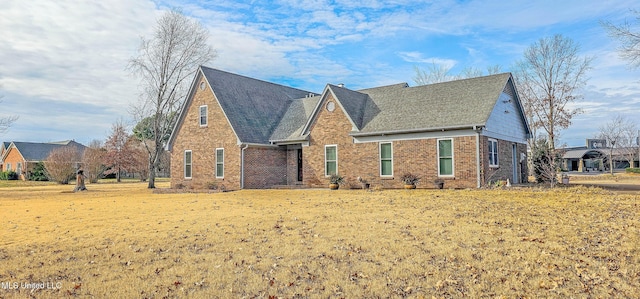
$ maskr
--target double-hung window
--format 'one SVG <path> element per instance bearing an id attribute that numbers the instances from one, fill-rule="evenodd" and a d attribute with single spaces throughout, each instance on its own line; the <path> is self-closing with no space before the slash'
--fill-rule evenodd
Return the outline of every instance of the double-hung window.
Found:
<path id="1" fill-rule="evenodd" d="M 208 124 L 208 107 L 207 105 L 203 105 L 199 107 L 199 123 L 201 127 L 207 126 Z"/>
<path id="2" fill-rule="evenodd" d="M 499 165 L 498 152 L 498 144 L 497 140 L 493 139 L 489 139 L 488 142 L 489 159 L 489 163 L 490 167 L 498 167 Z"/>
<path id="3" fill-rule="evenodd" d="M 387 177 L 393 176 L 393 161 L 392 142 L 384 142 L 379 144 L 380 164 L 380 176 Z"/>
<path id="4" fill-rule="evenodd" d="M 454 176 L 454 167 L 453 144 L 453 139 L 438 139 L 438 176 Z"/>
<path id="5" fill-rule="evenodd" d="M 224 149 L 222 148 L 217 148 L 216 151 L 216 165 L 215 174 L 216 178 L 224 178 Z"/>
<path id="6" fill-rule="evenodd" d="M 192 151 L 190 150 L 185 150 L 184 155 L 184 177 L 187 178 L 192 178 Z"/>
<path id="7" fill-rule="evenodd" d="M 325 148 L 325 176 L 329 176 L 333 174 L 337 174 L 337 170 L 338 170 L 337 166 L 338 160 L 337 145 L 326 145 Z"/>

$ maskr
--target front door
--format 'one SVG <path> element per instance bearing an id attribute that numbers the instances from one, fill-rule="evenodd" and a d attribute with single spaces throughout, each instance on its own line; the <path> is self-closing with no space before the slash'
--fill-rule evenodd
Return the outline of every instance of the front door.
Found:
<path id="1" fill-rule="evenodd" d="M 302 149 L 297 149 L 297 179 L 299 182 L 303 181 L 303 177 L 302 156 Z"/>

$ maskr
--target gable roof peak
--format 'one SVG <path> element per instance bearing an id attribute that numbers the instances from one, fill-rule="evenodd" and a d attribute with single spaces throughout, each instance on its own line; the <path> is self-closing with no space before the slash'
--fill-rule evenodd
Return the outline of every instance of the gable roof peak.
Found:
<path id="1" fill-rule="evenodd" d="M 221 108 L 238 139 L 242 143 L 269 144 L 270 138 L 293 101 L 314 95 L 315 93 L 262 80 L 207 67 L 201 66 L 201 72 L 208 83 Z M 185 109 L 182 113 L 186 113 Z"/>

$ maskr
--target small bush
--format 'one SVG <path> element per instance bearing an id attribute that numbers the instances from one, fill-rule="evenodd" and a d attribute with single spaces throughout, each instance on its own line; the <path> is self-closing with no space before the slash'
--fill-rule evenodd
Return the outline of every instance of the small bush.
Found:
<path id="1" fill-rule="evenodd" d="M 624 170 L 628 173 L 635 173 L 640 174 L 640 168 L 627 168 Z"/>
<path id="2" fill-rule="evenodd" d="M 17 180 L 18 178 L 18 176 L 16 172 L 12 171 L 2 171 L 4 172 L 0 172 L 0 180 Z"/>
<path id="3" fill-rule="evenodd" d="M 341 176 L 337 174 L 331 174 L 329 178 L 330 184 L 336 184 L 343 185 L 345 182 L 344 177 Z"/>
<path id="4" fill-rule="evenodd" d="M 35 165 L 32 172 L 31 172 L 29 176 L 29 180 L 34 181 L 48 181 L 48 176 L 47 178 L 45 167 L 43 162 L 39 162 L 35 164 Z"/>
<path id="5" fill-rule="evenodd" d="M 403 174 L 402 175 L 400 178 L 403 183 L 407 185 L 417 185 L 419 182 L 421 178 L 416 175 L 415 175 L 411 173 L 407 172 Z"/>

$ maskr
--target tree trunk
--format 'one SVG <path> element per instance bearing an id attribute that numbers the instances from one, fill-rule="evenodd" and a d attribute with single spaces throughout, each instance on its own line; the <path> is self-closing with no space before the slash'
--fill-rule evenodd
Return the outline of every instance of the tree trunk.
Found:
<path id="1" fill-rule="evenodd" d="M 149 155 L 149 169 L 148 184 L 148 188 L 150 189 L 154 189 L 155 187 L 155 181 L 156 173 L 155 171 L 156 167 L 156 163 L 157 157 L 156 159 L 153 155 Z M 157 146 L 156 148 L 156 157 L 157 155 Z"/>
<path id="2" fill-rule="evenodd" d="M 610 172 L 610 174 L 613 176 L 614 175 L 613 170 L 613 165 L 612 154 L 612 150 L 611 148 L 609 155 Z"/>
<path id="3" fill-rule="evenodd" d="M 74 192 L 82 191 L 86 191 L 87 190 L 85 184 L 85 178 L 81 169 L 80 171 L 78 171 L 76 178 L 76 188 L 75 186 Z"/>
<path id="4" fill-rule="evenodd" d="M 155 176 L 156 178 L 155 168 L 153 164 L 152 163 L 149 167 L 149 173 L 148 184 L 148 188 L 152 189 L 155 188 Z"/>

